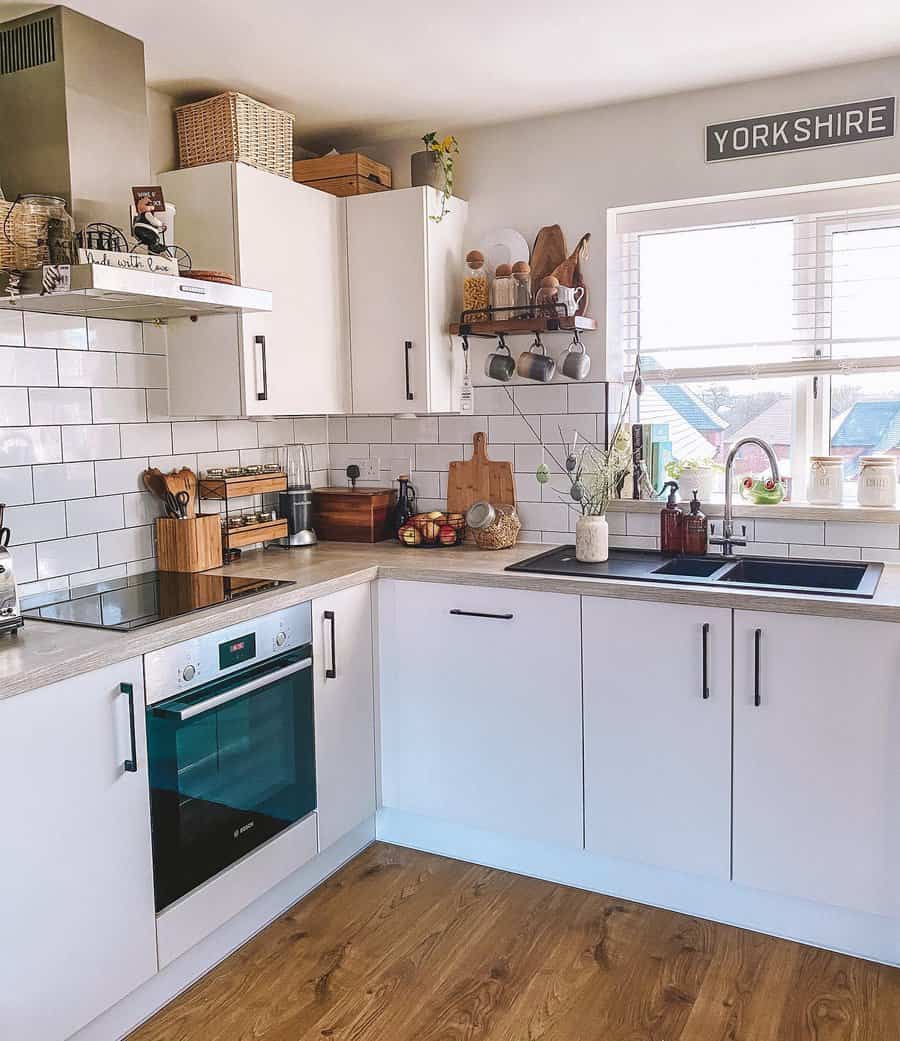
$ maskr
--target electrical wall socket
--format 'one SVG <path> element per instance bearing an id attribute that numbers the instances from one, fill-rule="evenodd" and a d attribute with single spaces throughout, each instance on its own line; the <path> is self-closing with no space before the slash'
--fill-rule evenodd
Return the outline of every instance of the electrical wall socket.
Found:
<path id="1" fill-rule="evenodd" d="M 380 458 L 371 458 L 360 460 L 361 480 L 370 481 L 377 481 L 380 477 Z"/>

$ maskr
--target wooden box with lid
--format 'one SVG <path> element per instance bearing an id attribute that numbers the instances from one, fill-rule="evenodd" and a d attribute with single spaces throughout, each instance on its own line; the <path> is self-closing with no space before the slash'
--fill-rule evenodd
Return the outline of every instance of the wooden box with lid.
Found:
<path id="1" fill-rule="evenodd" d="M 325 156 L 317 159 L 299 160 L 293 163 L 293 177 L 295 181 L 340 197 L 353 196 L 390 190 L 392 183 L 392 169 L 359 153 L 349 153 L 344 155 Z"/>
<path id="2" fill-rule="evenodd" d="M 320 541 L 335 541 L 375 543 L 392 537 L 391 518 L 396 498 L 396 490 L 387 488 L 343 488 L 330 487 L 313 489 L 313 525 Z"/>

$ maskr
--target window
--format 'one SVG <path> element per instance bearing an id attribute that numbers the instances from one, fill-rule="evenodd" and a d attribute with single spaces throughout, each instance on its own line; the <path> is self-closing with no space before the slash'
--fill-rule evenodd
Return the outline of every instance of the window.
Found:
<path id="1" fill-rule="evenodd" d="M 679 227 L 669 211 L 661 231 L 645 226 L 654 219 L 651 210 L 641 214 L 645 228 L 622 233 L 622 321 L 626 355 L 632 367 L 639 347 L 644 391 L 635 404 L 635 422 L 658 424 L 660 439 L 676 461 L 711 459 L 722 466 L 734 442 L 755 435 L 772 444 L 794 499 L 804 497 L 809 455 L 828 453 L 844 457 L 845 496 L 853 499 L 861 456 L 900 452 L 900 207 L 751 218 L 754 200 L 741 201 L 742 219 Z M 758 474 L 768 470 L 764 454 L 748 445 L 735 464 L 738 475 Z M 716 483 L 720 492 L 724 486 L 720 470 Z"/>

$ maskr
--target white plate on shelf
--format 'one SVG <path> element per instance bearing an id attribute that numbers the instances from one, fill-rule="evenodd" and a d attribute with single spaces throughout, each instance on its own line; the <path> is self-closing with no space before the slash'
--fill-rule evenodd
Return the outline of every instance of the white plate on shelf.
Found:
<path id="1" fill-rule="evenodd" d="M 501 264 L 513 264 L 521 261 L 530 262 L 530 250 L 526 240 L 517 230 L 510 228 L 496 228 L 485 235 L 479 248 L 485 257 L 485 263 L 489 276 L 493 277 L 496 267 Z"/>

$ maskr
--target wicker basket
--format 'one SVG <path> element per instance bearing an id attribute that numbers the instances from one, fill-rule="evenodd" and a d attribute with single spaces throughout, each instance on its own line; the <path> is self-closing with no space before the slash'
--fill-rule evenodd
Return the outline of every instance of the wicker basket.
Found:
<path id="1" fill-rule="evenodd" d="M 16 206 L 15 202 L 0 199 L 0 269 L 9 270 L 25 270 L 39 267 L 49 262 L 46 217 L 41 217 L 22 206 Z"/>
<path id="2" fill-rule="evenodd" d="M 245 95 L 235 92 L 227 92 L 203 101 L 178 107 L 176 112 L 180 168 L 186 168 L 225 161 L 238 161 L 289 179 L 292 175 L 294 115 L 267 106 Z"/>

